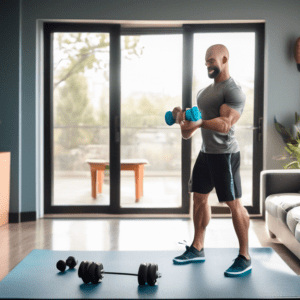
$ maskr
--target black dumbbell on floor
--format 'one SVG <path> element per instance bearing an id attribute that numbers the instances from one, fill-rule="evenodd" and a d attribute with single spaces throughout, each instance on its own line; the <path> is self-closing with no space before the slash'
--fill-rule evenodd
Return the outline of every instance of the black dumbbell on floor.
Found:
<path id="1" fill-rule="evenodd" d="M 161 274 L 159 273 L 158 272 L 158 265 L 156 264 L 142 263 L 139 268 L 138 275 L 138 281 L 139 285 L 145 285 L 147 282 L 149 286 L 154 286 L 158 278 L 161 278 Z"/>
<path id="2" fill-rule="evenodd" d="M 61 271 L 62 272 L 64 272 L 66 268 L 67 265 L 70 269 L 72 269 L 77 265 L 78 261 L 77 262 L 73 256 L 69 256 L 67 260 L 66 261 L 60 260 L 58 261 L 56 265 L 57 269 Z"/>
<path id="3" fill-rule="evenodd" d="M 138 274 L 126 273 L 111 272 L 107 272 L 103 270 L 103 264 L 101 263 L 90 262 L 86 261 L 82 261 L 79 268 L 78 272 L 78 276 L 82 279 L 85 284 L 91 283 L 96 284 L 102 281 L 103 277 L 103 274 L 129 275 L 134 276 L 138 276 L 138 281 L 139 285 L 145 285 L 147 282 L 149 286 L 154 286 L 157 280 L 162 275 L 158 271 L 158 264 L 149 264 L 142 263 L 139 268 Z"/>

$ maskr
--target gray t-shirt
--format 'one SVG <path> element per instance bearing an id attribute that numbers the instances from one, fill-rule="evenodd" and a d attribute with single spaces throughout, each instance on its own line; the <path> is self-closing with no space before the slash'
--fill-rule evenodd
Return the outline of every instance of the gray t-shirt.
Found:
<path id="1" fill-rule="evenodd" d="M 222 82 L 214 83 L 205 88 L 200 90 L 197 95 L 197 105 L 202 115 L 202 120 L 209 120 L 220 117 L 220 107 L 225 104 L 239 112 L 241 116 L 244 109 L 246 97 L 245 93 L 242 90 L 240 85 L 232 77 Z M 235 131 L 235 125 L 233 125 L 228 133 L 221 133 L 212 130 L 201 128 L 202 138 L 202 144 L 201 151 L 207 153 L 235 153 L 240 151 L 239 144 L 234 135 Z"/>

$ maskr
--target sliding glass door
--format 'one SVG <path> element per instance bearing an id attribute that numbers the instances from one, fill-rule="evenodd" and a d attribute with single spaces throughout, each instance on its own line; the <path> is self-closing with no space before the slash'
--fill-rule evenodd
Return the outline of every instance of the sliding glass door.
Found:
<path id="1" fill-rule="evenodd" d="M 188 193 L 183 196 L 181 177 L 181 136 L 179 126 L 168 126 L 165 122 L 165 113 L 177 106 L 182 106 L 182 64 L 183 38 L 182 33 L 137 35 L 133 34 L 121 35 L 120 26 L 111 26 L 47 23 L 45 29 L 45 172 L 45 213 L 127 213 L 189 214 Z"/>
<path id="2" fill-rule="evenodd" d="M 44 131 L 45 135 L 44 154 L 44 201 L 45 213 L 159 214 L 190 214 L 191 198 L 187 186 L 195 160 L 200 150 L 202 142 L 200 129 L 190 140 L 182 140 L 179 124 L 168 126 L 165 122 L 165 113 L 177 106 L 184 108 L 196 105 L 196 92 L 211 84 L 205 65 L 205 51 L 213 44 L 224 44 L 230 52 L 229 68 L 230 74 L 241 86 L 247 97 L 244 113 L 236 126 L 236 134 L 241 153 L 242 200 L 251 215 L 259 212 L 259 175 L 262 168 L 262 146 L 261 127 L 263 104 L 264 26 L 259 24 L 185 25 L 180 28 L 123 28 L 119 25 L 45 23 L 44 28 Z M 214 190 L 208 199 L 214 214 L 229 214 L 228 207 L 220 206 Z"/>
<path id="3" fill-rule="evenodd" d="M 211 45 L 222 44 L 226 46 L 229 52 L 229 74 L 241 87 L 246 96 L 246 100 L 244 110 L 241 117 L 235 125 L 234 134 L 239 144 L 240 152 L 240 170 L 242 189 L 242 195 L 241 200 L 244 206 L 248 209 L 249 213 L 258 214 L 260 209 L 259 204 L 259 183 L 260 173 L 262 169 L 262 133 L 263 99 L 263 56 L 264 54 L 263 25 L 250 24 L 248 25 L 222 25 L 222 27 L 214 25 L 193 26 L 188 29 L 189 32 L 193 32 L 193 62 L 192 105 L 197 105 L 196 100 L 196 96 L 198 91 L 212 84 L 213 80 L 208 77 L 205 62 L 205 57 L 206 51 Z M 209 205 L 211 205 L 213 214 L 226 214 L 230 212 L 227 205 L 219 203 L 215 187 L 209 196 Z M 202 145 L 201 129 L 194 134 L 192 141 L 192 166 L 194 165 Z"/>

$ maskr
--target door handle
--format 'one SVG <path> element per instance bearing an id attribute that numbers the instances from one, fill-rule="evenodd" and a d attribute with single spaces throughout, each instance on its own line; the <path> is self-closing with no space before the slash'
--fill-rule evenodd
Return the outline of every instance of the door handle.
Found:
<path id="1" fill-rule="evenodd" d="M 262 140 L 263 122 L 263 117 L 260 117 L 259 119 L 259 123 L 258 125 L 260 126 L 256 127 L 253 127 L 253 129 L 258 129 L 257 140 L 260 141 Z"/>
<path id="2" fill-rule="evenodd" d="M 244 127 L 247 129 L 255 129 L 253 130 L 259 129 L 259 131 L 262 131 L 262 119 L 264 118 L 259 118 L 259 127 L 251 126 Z"/>
<path id="3" fill-rule="evenodd" d="M 120 119 L 117 115 L 115 118 L 115 142 L 118 143 L 120 142 Z"/>
<path id="4" fill-rule="evenodd" d="M 248 126 L 245 128 L 249 129 L 258 130 L 257 140 L 260 141 L 262 140 L 263 124 L 263 117 L 261 117 L 260 116 L 259 121 L 258 127 L 252 126 Z"/>

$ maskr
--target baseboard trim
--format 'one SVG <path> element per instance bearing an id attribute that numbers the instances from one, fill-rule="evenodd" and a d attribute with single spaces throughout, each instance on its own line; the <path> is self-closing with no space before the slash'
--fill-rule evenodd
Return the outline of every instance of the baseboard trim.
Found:
<path id="1" fill-rule="evenodd" d="M 194 217 L 190 214 L 184 215 L 169 215 L 165 214 L 161 215 L 149 214 L 150 215 L 144 214 L 122 214 L 118 215 L 108 214 L 45 214 L 43 218 L 46 219 L 113 219 L 167 219 L 191 219 Z M 221 214 L 217 215 L 216 213 L 216 215 L 212 215 L 212 218 L 232 218 L 231 214 Z M 262 219 L 262 215 L 250 215 L 250 219 Z"/>
<path id="2" fill-rule="evenodd" d="M 186 215 L 182 215 L 152 214 L 122 214 L 118 215 L 112 214 L 45 214 L 43 218 L 46 219 L 113 219 L 111 218 L 118 219 L 140 219 L 138 218 L 145 219 L 189 219 L 192 217 L 188 214 Z"/>
<path id="3" fill-rule="evenodd" d="M 9 223 L 17 223 L 24 222 L 35 221 L 37 220 L 36 216 L 36 212 L 22 212 L 20 213 L 9 213 Z"/>
<path id="4" fill-rule="evenodd" d="M 106 214 L 46 214 L 42 217 L 45 219 L 113 219 L 111 218 L 118 219 L 192 219 L 192 215 L 190 214 L 177 215 L 159 214 L 127 214 L 120 215 Z M 9 223 L 17 223 L 35 221 L 37 221 L 36 212 L 23 212 L 21 213 L 9 213 Z M 211 218 L 231 218 L 231 214 L 214 214 Z M 262 215 L 250 215 L 250 219 L 263 219 Z"/>

